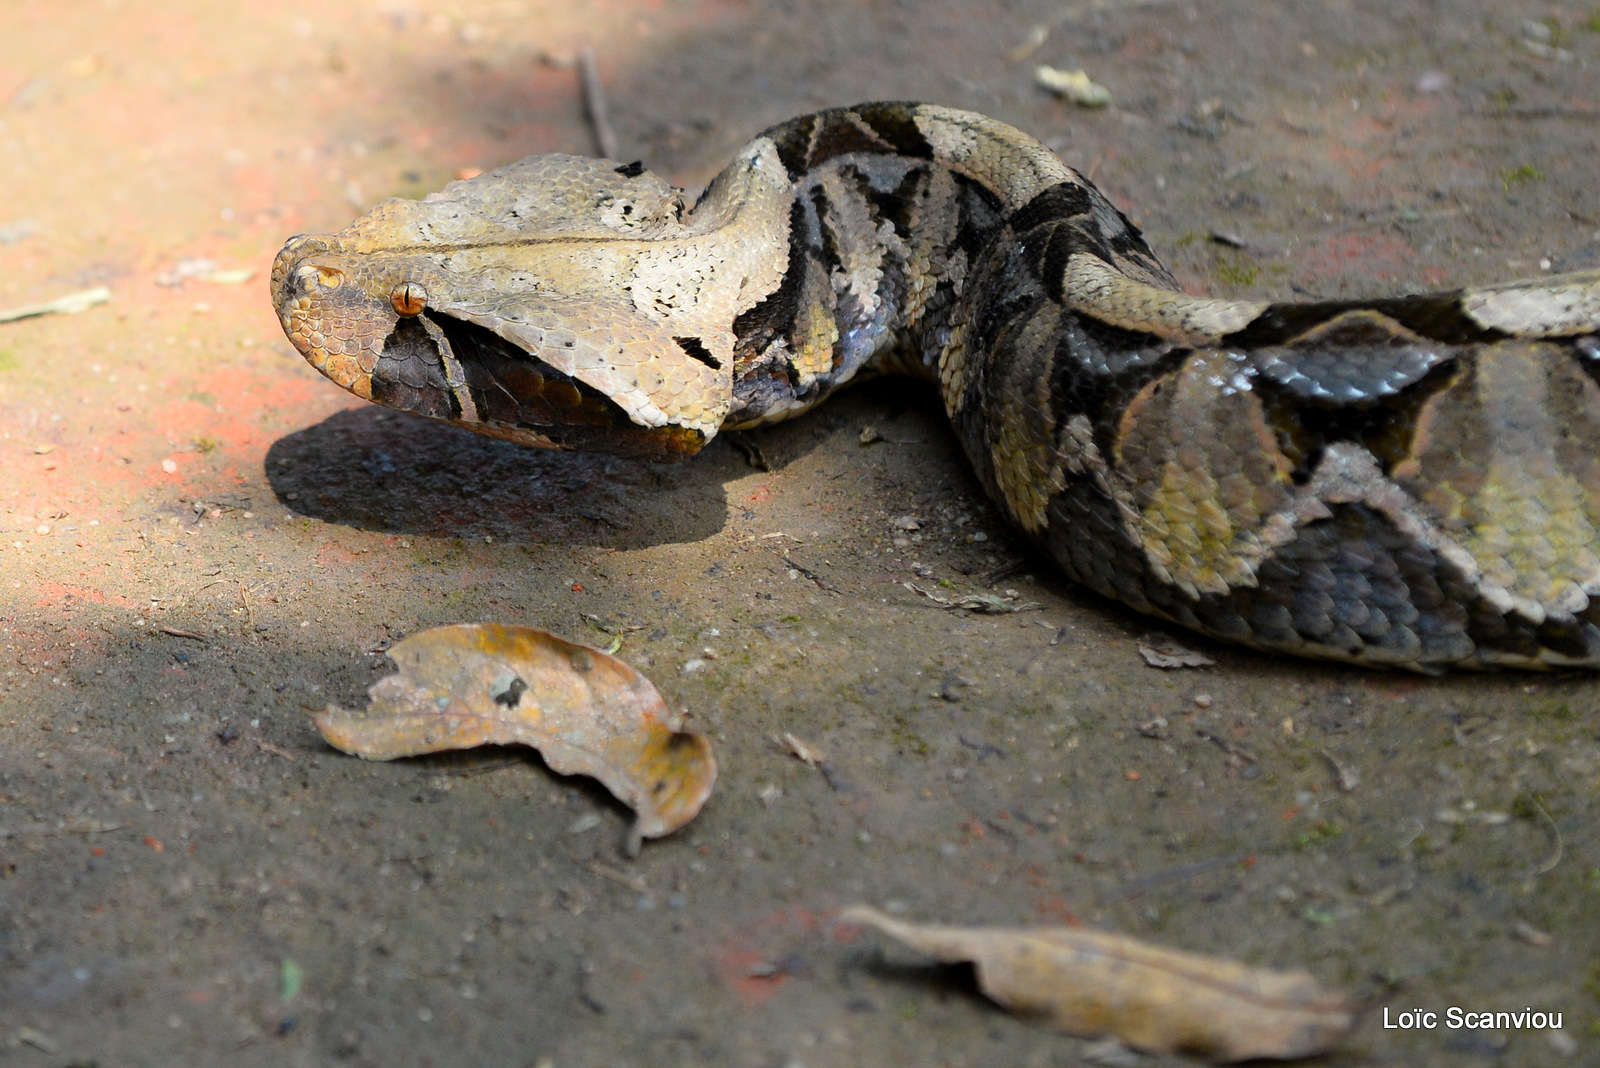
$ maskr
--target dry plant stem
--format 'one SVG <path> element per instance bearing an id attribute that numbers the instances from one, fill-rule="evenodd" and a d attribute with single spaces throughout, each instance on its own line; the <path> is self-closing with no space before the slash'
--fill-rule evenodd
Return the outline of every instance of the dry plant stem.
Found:
<path id="1" fill-rule="evenodd" d="M 619 158 L 616 136 L 609 123 L 606 101 L 600 78 L 597 58 L 592 46 L 585 46 L 578 55 L 578 64 L 584 108 L 593 131 L 599 155 L 609 159 Z"/>

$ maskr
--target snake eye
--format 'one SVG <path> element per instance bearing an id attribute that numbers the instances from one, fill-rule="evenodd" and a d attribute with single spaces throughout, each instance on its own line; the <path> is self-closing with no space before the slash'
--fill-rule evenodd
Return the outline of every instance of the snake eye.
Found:
<path id="1" fill-rule="evenodd" d="M 417 282 L 403 282 L 391 292 L 391 303 L 399 315 L 410 317 L 418 315 L 425 309 L 428 298 L 427 290 Z"/>

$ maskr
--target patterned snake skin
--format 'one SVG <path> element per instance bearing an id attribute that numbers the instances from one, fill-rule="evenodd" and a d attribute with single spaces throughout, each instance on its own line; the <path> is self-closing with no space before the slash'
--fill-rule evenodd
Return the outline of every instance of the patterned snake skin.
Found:
<path id="1" fill-rule="evenodd" d="M 693 454 L 718 432 L 792 417 L 861 373 L 901 372 L 933 380 L 979 478 L 1008 517 L 1078 582 L 1142 611 L 1228 641 L 1280 652 L 1433 672 L 1449 667 L 1600 667 L 1600 272 L 1376 301 L 1279 304 L 1183 295 L 1132 224 L 1085 179 L 1031 137 L 979 114 L 890 102 L 822 112 L 788 121 L 751 140 L 695 204 L 639 165 L 564 156 L 532 157 L 417 201 L 388 200 L 338 234 L 291 238 L 274 264 L 271 292 L 287 335 L 317 370 L 360 397 L 529 445 L 606 450 L 660 461 Z"/>

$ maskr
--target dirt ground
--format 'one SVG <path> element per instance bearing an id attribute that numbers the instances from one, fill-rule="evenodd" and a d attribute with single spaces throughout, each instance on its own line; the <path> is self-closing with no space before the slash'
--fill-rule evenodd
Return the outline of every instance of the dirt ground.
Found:
<path id="1" fill-rule="evenodd" d="M 762 472 L 725 440 L 678 468 L 524 450 L 357 404 L 302 364 L 283 339 L 266 298 L 266 267 L 286 235 L 338 227 L 385 195 L 413 195 L 534 151 L 593 151 L 570 58 L 585 39 L 596 45 L 622 150 L 686 187 L 701 184 L 755 131 L 795 113 L 866 99 L 920 99 L 985 111 L 1039 135 L 1124 205 L 1191 290 L 1272 296 L 1388 293 L 1600 265 L 1595 139 L 1600 125 L 1600 12 L 1527 0 L 1320 0 L 1180 2 L 661 0 L 260 3 L 10 0 L 0 7 L 0 309 L 108 285 L 108 304 L 0 327 L 0 1065 L 726 1065 L 731 1066 L 1185 1064 L 1067 1038 L 1008 1016 L 975 993 L 972 978 L 830 921 L 852 901 L 940 922 L 1075 923 L 1312 973 L 1374 1007 L 1329 1065 L 1600 1064 L 1600 689 L 1590 676 L 1411 677 L 1276 660 L 1187 638 L 1215 667 L 1161 672 L 1139 658 L 1147 622 L 1069 585 L 1008 535 L 966 471 L 930 393 L 889 382 L 852 391 L 812 417 L 748 436 L 772 464 Z M 325 747 L 305 710 L 360 702 L 393 640 L 429 625 L 482 619 L 529 623 L 597 645 L 627 627 L 622 651 L 715 741 L 723 775 L 701 818 L 629 862 L 618 850 L 629 814 L 589 781 L 559 778 L 521 751 L 367 765 Z M 1381 1006 L 1561 1011 L 1560 1032 L 1385 1029 Z M 1034 64 L 1085 68 L 1115 96 L 1108 110 L 1077 110 L 1032 85 Z M 902 585 L 913 580 L 1037 601 L 1041 608 L 1003 617 L 946 611 Z M 829 754 L 827 777 L 771 745 L 789 730 Z"/>

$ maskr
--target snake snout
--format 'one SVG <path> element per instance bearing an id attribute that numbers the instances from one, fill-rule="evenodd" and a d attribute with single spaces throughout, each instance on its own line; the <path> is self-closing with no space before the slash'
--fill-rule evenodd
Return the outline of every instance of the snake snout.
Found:
<path id="1" fill-rule="evenodd" d="M 311 257 L 332 251 L 332 247 L 326 238 L 318 235 L 301 234 L 290 237 L 281 248 L 274 261 L 270 278 L 271 293 L 274 305 L 280 308 L 291 284 L 300 283 L 296 288 L 303 292 L 305 270 Z"/>

